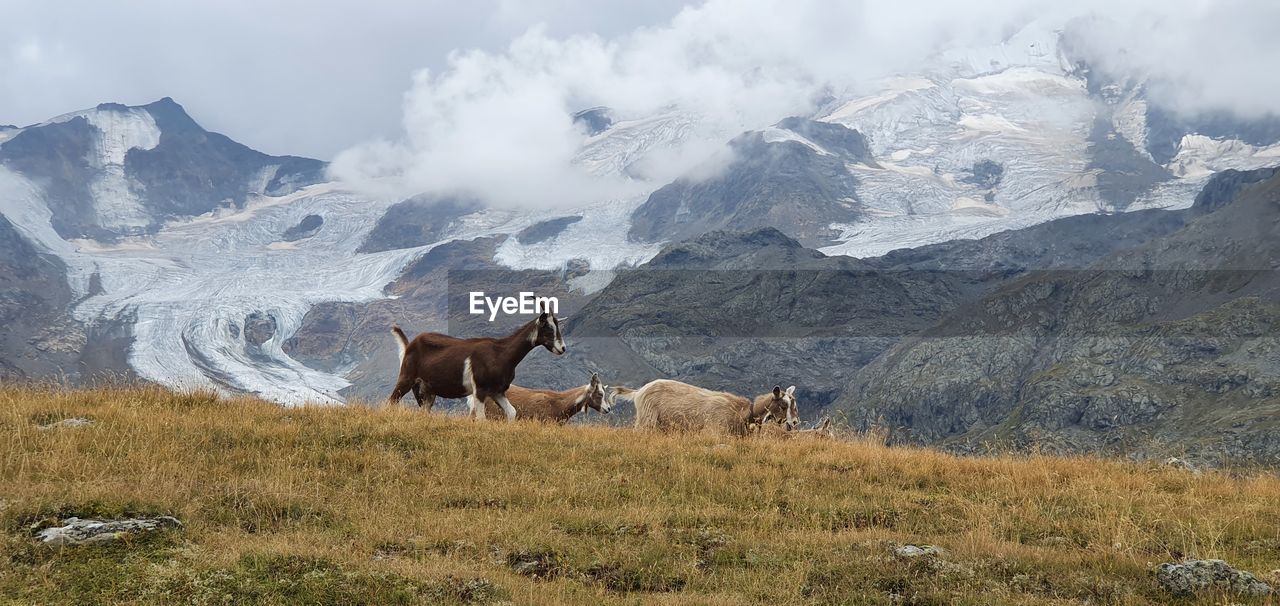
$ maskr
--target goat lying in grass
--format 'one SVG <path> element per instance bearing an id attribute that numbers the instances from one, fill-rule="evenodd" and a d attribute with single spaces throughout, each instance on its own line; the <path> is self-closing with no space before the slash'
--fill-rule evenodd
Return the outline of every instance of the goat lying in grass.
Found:
<path id="1" fill-rule="evenodd" d="M 589 384 L 563 391 L 540 390 L 511 385 L 506 392 L 507 398 L 516 411 L 516 419 L 535 420 L 565 424 L 575 415 L 589 408 L 607 414 L 611 408 L 614 399 L 608 392 L 609 387 L 601 383 L 597 374 L 593 373 Z M 485 403 L 487 409 L 486 414 L 497 415 L 502 412 L 495 400 L 487 399 Z"/>
<path id="2" fill-rule="evenodd" d="M 749 429 L 752 435 L 764 438 L 785 440 L 790 439 L 810 438 L 819 439 L 836 439 L 834 431 L 830 428 L 831 422 L 830 417 L 825 418 L 813 428 L 789 430 L 778 424 L 769 422 L 770 420 L 767 416 L 758 423 L 752 424 Z"/>
<path id="3" fill-rule="evenodd" d="M 638 389 L 615 388 L 616 395 L 634 401 L 636 408 L 635 427 L 670 431 L 707 431 L 738 436 L 746 435 L 749 426 L 771 413 L 790 419 L 794 417 L 794 388 L 784 391 L 777 385 L 771 393 L 757 397 L 755 402 L 732 393 L 709 390 L 672 380 L 654 380 Z"/>

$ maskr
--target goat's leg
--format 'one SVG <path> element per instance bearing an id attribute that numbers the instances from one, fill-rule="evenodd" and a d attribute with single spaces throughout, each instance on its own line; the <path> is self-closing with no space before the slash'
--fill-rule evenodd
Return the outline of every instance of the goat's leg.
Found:
<path id="1" fill-rule="evenodd" d="M 486 420 L 484 401 L 473 392 L 467 396 L 467 400 L 470 413 L 478 420 Z"/>
<path id="2" fill-rule="evenodd" d="M 501 407 L 509 423 L 515 420 L 517 413 L 516 409 L 511 404 L 506 397 L 504 392 L 501 394 L 495 394 L 493 398 Z"/>
<path id="3" fill-rule="evenodd" d="M 397 404 L 404 395 L 416 387 L 416 381 L 401 376 L 388 399 L 388 404 Z"/>
<path id="4" fill-rule="evenodd" d="M 430 391 L 425 382 L 420 378 L 416 379 L 412 390 L 418 405 L 420 408 L 425 406 L 429 413 L 432 409 L 436 398 L 435 394 Z"/>

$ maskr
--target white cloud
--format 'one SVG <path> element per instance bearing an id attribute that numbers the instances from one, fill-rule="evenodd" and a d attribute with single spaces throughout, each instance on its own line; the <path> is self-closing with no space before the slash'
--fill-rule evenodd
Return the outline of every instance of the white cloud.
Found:
<path id="1" fill-rule="evenodd" d="M 422 184 L 478 185 L 510 203 L 583 197 L 592 187 L 613 191 L 618 184 L 598 184 L 565 167 L 572 131 L 565 113 L 600 103 L 634 115 L 675 104 L 706 115 L 712 131 L 755 127 L 807 109 L 813 97 L 829 88 L 854 87 L 886 73 L 910 71 L 939 48 L 1000 40 L 1033 18 L 1060 21 L 1096 12 L 1111 19 L 1088 32 L 1088 42 L 1107 69 L 1158 76 L 1168 97 L 1186 111 L 1222 107 L 1250 116 L 1276 109 L 1280 80 L 1270 76 L 1280 55 L 1280 38 L 1271 31 L 1280 19 L 1280 5 L 1272 0 L 1080 0 L 988 0 L 980 3 L 945 0 L 712 0 L 679 10 L 686 0 L 479 0 L 462 4 L 445 0 L 377 0 L 324 2 L 233 0 L 177 2 L 146 0 L 128 2 L 11 0 L 4 2 L 6 21 L 22 24 L 21 33 L 0 47 L 0 122 L 30 123 L 109 100 L 137 105 L 172 95 L 206 126 L 265 151 L 328 157 L 362 140 L 386 139 L 343 155 L 350 175 L 397 174 Z M 694 146 L 672 157 L 701 155 Z M 429 68 L 428 76 L 411 77 L 420 68 Z"/>
<path id="2" fill-rule="evenodd" d="M 1047 0 L 994 0 L 987 3 L 793 0 L 714 0 L 682 10 L 664 25 L 643 27 L 610 38 L 593 35 L 554 36 L 539 27 L 522 34 L 502 51 L 455 51 L 441 71 L 419 73 L 404 100 L 404 139 L 353 148 L 338 157 L 333 170 L 340 177 L 361 182 L 368 177 L 394 175 L 405 190 L 466 189 L 498 205 L 557 205 L 625 194 L 633 184 L 592 180 L 570 162 L 582 136 L 568 119 L 573 110 L 605 104 L 625 116 L 644 116 L 674 105 L 704 118 L 702 137 L 688 139 L 686 146 L 648 162 L 656 180 L 697 162 L 725 138 L 741 130 L 761 127 L 788 115 L 807 113 L 822 92 L 855 89 L 874 78 L 915 70 L 944 48 L 996 45 L 1034 19 L 1057 25 L 1094 13 L 1106 17 L 1081 40 L 1114 70 L 1157 76 L 1180 91 L 1170 99 L 1181 108 L 1224 107 L 1253 115 L 1274 108 L 1279 79 L 1267 77 L 1280 53 L 1271 31 L 1280 8 L 1264 0 L 1182 0 L 1119 3 L 1091 0 L 1069 6 Z M 503 12 L 527 16 L 531 5 L 502 2 Z"/>

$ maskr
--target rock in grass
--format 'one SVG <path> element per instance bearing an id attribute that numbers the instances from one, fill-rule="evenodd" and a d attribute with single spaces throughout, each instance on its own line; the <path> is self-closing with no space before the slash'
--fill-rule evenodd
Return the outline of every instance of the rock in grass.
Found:
<path id="1" fill-rule="evenodd" d="M 1191 462 L 1181 458 L 1175 457 L 1170 457 L 1163 462 L 1167 466 L 1185 470 L 1195 475 L 1199 475 L 1202 473 L 1200 468 Z"/>
<path id="2" fill-rule="evenodd" d="M 43 543 L 54 546 L 81 545 L 107 543 L 134 535 L 181 527 L 181 521 L 169 516 L 159 516 L 154 518 L 135 518 L 119 520 L 106 520 L 84 519 L 73 517 L 62 520 L 62 525 L 39 530 L 37 535 Z"/>
<path id="3" fill-rule="evenodd" d="M 1251 573 L 1234 569 L 1222 560 L 1211 559 L 1209 560 L 1188 560 L 1178 564 L 1172 563 L 1161 564 L 1156 572 L 1157 581 L 1164 590 L 1179 595 L 1190 595 L 1203 591 L 1223 591 L 1245 596 L 1255 597 L 1271 595 L 1273 590 L 1269 585 L 1259 580 Z"/>
<path id="4" fill-rule="evenodd" d="M 63 419 L 43 425 L 39 425 L 38 429 L 45 431 L 61 428 L 76 428 L 94 425 L 92 420 L 80 417 L 72 417 Z"/>
<path id="5" fill-rule="evenodd" d="M 946 551 L 941 548 L 933 545 L 925 545 L 921 546 L 913 545 L 903 545 L 895 548 L 894 553 L 897 557 L 904 558 L 914 558 L 926 556 L 931 556 L 935 557 L 943 555 Z"/>

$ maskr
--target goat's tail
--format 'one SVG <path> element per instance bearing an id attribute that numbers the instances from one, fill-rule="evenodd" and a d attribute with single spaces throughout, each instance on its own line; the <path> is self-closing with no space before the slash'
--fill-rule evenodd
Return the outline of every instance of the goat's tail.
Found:
<path id="1" fill-rule="evenodd" d="M 614 391 L 615 396 L 622 397 L 629 400 L 634 400 L 636 396 L 642 389 L 635 389 L 619 386 L 611 387 Z"/>
<path id="2" fill-rule="evenodd" d="M 399 356 L 402 363 L 409 344 L 407 337 L 401 328 L 397 325 L 392 324 L 390 331 L 396 337 L 399 348 Z"/>

